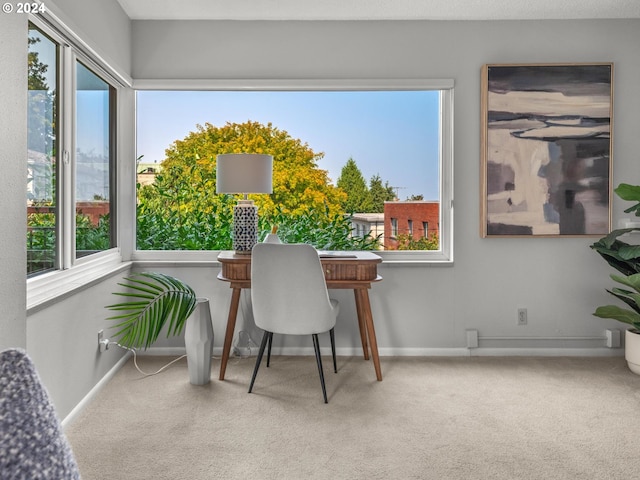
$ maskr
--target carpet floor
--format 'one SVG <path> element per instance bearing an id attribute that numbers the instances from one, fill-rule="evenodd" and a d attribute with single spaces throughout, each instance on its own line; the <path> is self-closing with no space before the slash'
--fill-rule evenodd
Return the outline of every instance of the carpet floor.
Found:
<path id="1" fill-rule="evenodd" d="M 65 432 L 71 444 L 84 480 L 126 479 L 145 480 L 219 479 L 368 479 L 604 479 L 611 480 L 640 478 L 640 376 L 630 373 L 623 358 L 473 357 L 382 358 L 383 382 L 376 382 L 372 364 L 359 357 L 338 357 L 338 374 L 332 372 L 330 358 L 324 359 L 329 404 L 323 403 L 314 357 L 273 357 L 269 368 L 261 367 L 252 395 L 246 394 L 255 359 L 230 360 L 225 381 L 217 381 L 218 362 L 214 360 L 211 384 L 203 386 L 190 385 L 185 360 L 181 360 L 156 376 L 143 377 L 129 361 L 70 425 Z M 169 361 L 166 357 L 141 357 L 137 363 L 147 371 L 154 371 Z"/>

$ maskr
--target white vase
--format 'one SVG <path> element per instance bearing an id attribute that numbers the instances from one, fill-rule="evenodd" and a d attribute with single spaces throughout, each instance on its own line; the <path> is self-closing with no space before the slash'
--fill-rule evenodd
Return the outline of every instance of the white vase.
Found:
<path id="1" fill-rule="evenodd" d="M 278 235 L 274 233 L 268 233 L 265 237 L 263 241 L 263 243 L 274 243 L 278 244 L 282 243 Z"/>
<path id="2" fill-rule="evenodd" d="M 627 329 L 625 335 L 625 358 L 628 364 L 629 369 L 634 373 L 640 375 L 640 332 L 637 330 Z"/>
<path id="3" fill-rule="evenodd" d="M 186 322 L 185 329 L 185 344 L 187 359 L 188 370 L 191 384 L 196 385 L 203 385 L 210 382 L 211 370 L 211 363 L 214 334 L 212 324 L 209 300 L 205 298 L 198 298 L 195 309 Z"/>

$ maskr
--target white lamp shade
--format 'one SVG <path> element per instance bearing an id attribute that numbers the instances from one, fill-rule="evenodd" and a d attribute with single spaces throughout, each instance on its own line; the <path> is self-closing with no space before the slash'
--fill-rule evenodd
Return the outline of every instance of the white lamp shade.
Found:
<path id="1" fill-rule="evenodd" d="M 240 154 L 221 154 L 217 156 L 216 179 L 216 192 L 220 194 L 246 193 L 272 193 L 272 170 L 273 158 L 271 155 L 242 153 Z"/>

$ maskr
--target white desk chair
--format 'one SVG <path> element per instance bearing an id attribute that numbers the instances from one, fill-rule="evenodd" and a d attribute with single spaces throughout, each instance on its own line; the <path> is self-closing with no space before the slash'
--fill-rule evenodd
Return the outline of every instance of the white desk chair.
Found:
<path id="1" fill-rule="evenodd" d="M 337 374 L 335 347 L 334 328 L 339 309 L 338 301 L 329 298 L 318 253 L 312 246 L 304 244 L 281 244 L 259 243 L 252 249 L 251 274 L 251 297 L 255 323 L 264 332 L 249 389 L 250 394 L 268 341 L 269 345 L 267 367 L 269 362 L 273 334 L 304 335 L 312 335 L 318 369 L 325 403 L 327 398 L 318 338 L 319 333 L 330 332 L 334 370 Z"/>

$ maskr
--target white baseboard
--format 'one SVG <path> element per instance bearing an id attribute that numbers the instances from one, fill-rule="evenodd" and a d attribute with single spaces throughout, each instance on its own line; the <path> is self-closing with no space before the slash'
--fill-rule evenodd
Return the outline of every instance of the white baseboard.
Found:
<path id="1" fill-rule="evenodd" d="M 402 357 L 410 356 L 439 357 L 499 356 L 579 357 L 611 357 L 624 355 L 624 349 L 600 347 L 594 348 L 554 348 L 532 347 L 510 348 L 484 347 L 471 349 L 464 347 L 438 348 L 406 348 L 384 347 L 379 349 L 379 354 L 382 358 L 395 356 Z M 152 347 L 147 350 L 138 353 L 139 356 L 151 355 L 156 356 L 178 356 L 186 354 L 184 347 Z M 275 347 L 271 350 L 273 355 L 304 356 L 310 356 L 314 355 L 313 347 Z M 336 349 L 336 355 L 341 356 L 361 356 L 363 350 L 359 347 L 344 347 Z M 222 347 L 214 347 L 213 355 L 218 357 L 222 355 Z M 331 352 L 329 347 L 324 347 L 320 349 L 323 356 L 329 356 Z M 251 356 L 255 356 L 258 352 L 258 348 L 254 348 Z"/>
<path id="2" fill-rule="evenodd" d="M 113 377 L 122 367 L 128 360 L 132 354 L 128 351 L 87 394 L 73 409 L 62 421 L 61 424 L 63 430 L 69 426 L 79 414 L 96 396 L 99 392 Z"/>
<path id="3" fill-rule="evenodd" d="M 609 357 L 624 356 L 624 349 L 616 349 L 603 347 L 593 348 L 541 348 L 529 347 L 527 348 L 479 348 L 469 349 L 471 356 L 515 356 L 548 357 Z"/>

